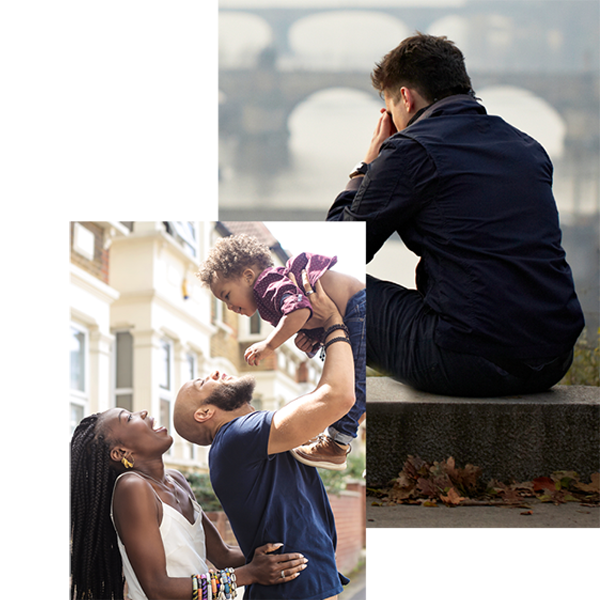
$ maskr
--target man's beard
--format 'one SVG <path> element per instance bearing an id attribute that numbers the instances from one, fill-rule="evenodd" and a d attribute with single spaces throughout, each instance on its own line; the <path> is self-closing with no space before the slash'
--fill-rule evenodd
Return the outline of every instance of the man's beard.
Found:
<path id="1" fill-rule="evenodd" d="M 206 399 L 205 403 L 214 405 L 226 411 L 232 411 L 246 404 L 250 404 L 256 383 L 254 378 L 250 375 L 246 375 L 230 382 L 224 382 L 215 389 L 210 396 Z"/>

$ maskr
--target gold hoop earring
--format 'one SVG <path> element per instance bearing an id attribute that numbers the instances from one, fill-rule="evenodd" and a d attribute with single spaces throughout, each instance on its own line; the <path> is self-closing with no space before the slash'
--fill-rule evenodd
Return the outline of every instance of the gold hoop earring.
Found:
<path id="1" fill-rule="evenodd" d="M 123 457 L 121 460 L 122 463 L 126 469 L 129 469 L 134 467 L 133 462 L 130 462 L 127 458 Z"/>

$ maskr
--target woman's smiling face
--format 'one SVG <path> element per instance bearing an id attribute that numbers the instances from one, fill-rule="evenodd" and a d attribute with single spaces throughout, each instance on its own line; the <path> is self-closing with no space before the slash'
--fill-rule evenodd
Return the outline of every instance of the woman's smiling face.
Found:
<path id="1" fill-rule="evenodd" d="M 103 421 L 108 431 L 108 437 L 114 440 L 115 444 L 126 448 L 135 454 L 162 454 L 168 450 L 173 443 L 173 439 L 164 426 L 156 426 L 154 418 L 149 417 L 147 410 L 132 413 L 126 409 L 114 408 L 106 411 L 103 416 Z"/>

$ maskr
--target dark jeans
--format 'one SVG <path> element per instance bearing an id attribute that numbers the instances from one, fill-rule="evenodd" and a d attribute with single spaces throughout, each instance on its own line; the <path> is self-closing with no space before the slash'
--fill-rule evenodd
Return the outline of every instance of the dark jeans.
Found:
<path id="1" fill-rule="evenodd" d="M 360 417 L 365 413 L 366 407 L 366 323 L 366 292 L 364 288 L 358 292 L 348 301 L 344 318 L 344 322 L 348 328 L 353 355 L 355 375 L 355 403 L 351 410 L 343 417 L 327 429 L 330 437 L 343 444 L 349 444 L 357 435 Z"/>
<path id="2" fill-rule="evenodd" d="M 564 376 L 571 364 L 573 357 L 572 350 L 561 356 L 528 361 L 496 360 L 492 361 L 480 356 L 454 352 L 438 346 L 433 339 L 439 316 L 425 305 L 419 293 L 394 283 L 380 280 L 367 275 L 367 364 L 377 370 L 419 390 L 444 395 L 479 397 L 501 396 L 541 392 L 550 388 Z"/>

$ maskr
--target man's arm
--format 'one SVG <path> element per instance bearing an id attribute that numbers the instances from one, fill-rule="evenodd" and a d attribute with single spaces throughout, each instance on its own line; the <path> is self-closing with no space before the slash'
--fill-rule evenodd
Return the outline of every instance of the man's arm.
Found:
<path id="1" fill-rule="evenodd" d="M 400 231 L 434 194 L 438 174 L 436 167 L 432 159 L 421 144 L 407 136 L 393 136 L 382 141 L 387 132 L 385 127 L 376 130 L 367 155 L 368 169 L 365 176 L 356 176 L 349 181 L 346 187 L 336 198 L 327 215 L 327 220 L 342 221 L 362 221 L 367 223 L 366 243 L 367 249 L 366 263 L 369 263 L 385 242 L 396 231 Z M 371 158 L 378 143 L 381 148 L 375 158 Z"/>
<path id="2" fill-rule="evenodd" d="M 344 191 L 340 193 L 329 210 L 325 220 L 330 221 L 366 220 L 363 218 L 357 217 L 349 210 L 344 210 L 351 208 L 355 195 L 362 183 L 364 175 L 358 175 L 350 179 Z M 390 114 L 386 112 L 386 108 L 381 108 L 379 118 L 368 149 L 364 159 L 365 163 L 370 164 L 377 158 L 380 152 L 382 144 L 392 135 L 397 131 Z"/>
<path id="3" fill-rule="evenodd" d="M 321 433 L 325 428 L 335 422 L 350 410 L 354 403 L 354 367 L 351 347 L 349 343 L 340 341 L 331 344 L 328 348 L 321 378 L 315 390 L 291 402 L 275 412 L 272 420 L 268 448 L 268 454 L 275 454 L 292 449 Z M 318 280 L 315 286 L 315 293 L 309 296 L 313 310 L 314 324 L 322 324 L 326 330 L 336 324 L 342 324 L 343 320 L 334 304 L 326 295 Z M 347 337 L 343 330 L 337 328 L 326 336 L 325 343 L 337 337 Z M 310 285 L 303 271 L 303 283 L 306 291 L 310 291 Z"/>

